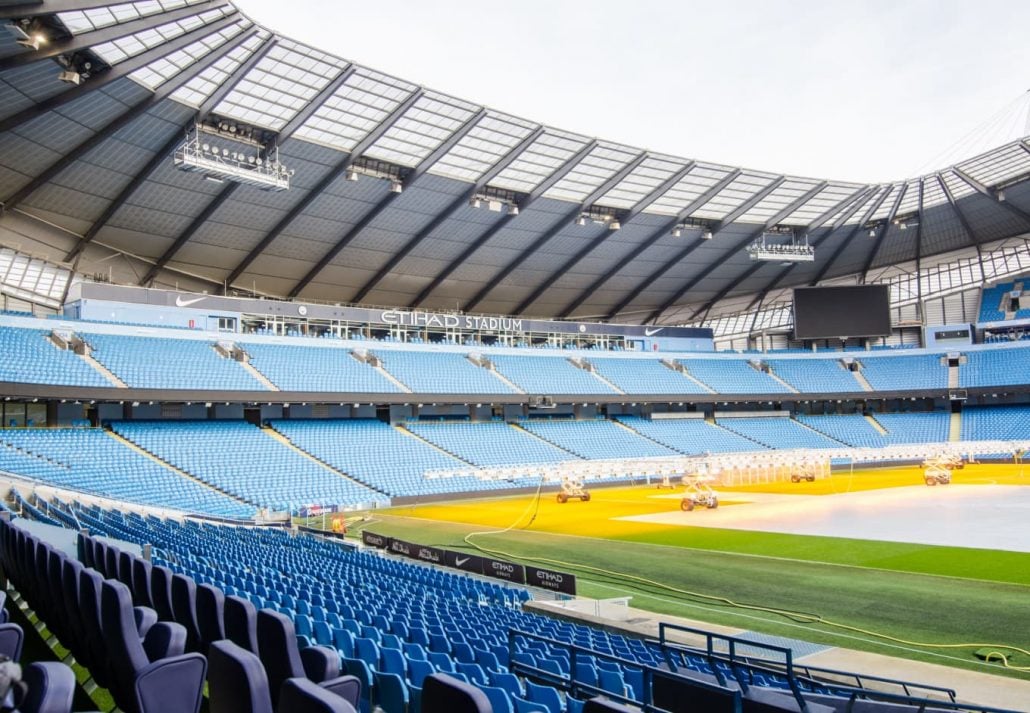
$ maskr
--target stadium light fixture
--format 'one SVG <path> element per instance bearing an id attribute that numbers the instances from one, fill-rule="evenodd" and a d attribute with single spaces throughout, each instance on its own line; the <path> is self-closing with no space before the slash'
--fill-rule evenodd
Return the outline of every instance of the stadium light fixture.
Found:
<path id="1" fill-rule="evenodd" d="M 678 238 L 682 236 L 682 230 L 679 226 L 675 226 L 672 232 L 672 236 L 676 238 Z"/>
<path id="2" fill-rule="evenodd" d="M 395 194 L 399 194 L 403 192 L 403 183 L 399 180 L 392 180 L 389 190 L 390 192 Z"/>
<path id="3" fill-rule="evenodd" d="M 617 219 L 613 219 L 609 222 L 608 226 L 611 231 L 616 231 L 621 229 L 621 222 Z"/>
<path id="4" fill-rule="evenodd" d="M 352 182 L 356 182 L 360 179 L 360 175 L 355 169 L 349 169 L 346 174 L 346 179 Z"/>
<path id="5" fill-rule="evenodd" d="M 36 51 L 42 46 L 47 44 L 48 40 L 47 36 L 34 25 L 33 21 L 27 20 L 22 20 L 24 21 L 8 23 L 6 27 L 11 35 L 13 35 L 18 45 Z"/>
<path id="6" fill-rule="evenodd" d="M 712 240 L 714 236 L 713 232 L 709 229 L 705 229 L 700 236 L 704 240 Z"/>
<path id="7" fill-rule="evenodd" d="M 577 225 L 580 226 L 585 226 L 586 224 L 586 217 L 582 214 L 578 217 L 577 221 Z"/>

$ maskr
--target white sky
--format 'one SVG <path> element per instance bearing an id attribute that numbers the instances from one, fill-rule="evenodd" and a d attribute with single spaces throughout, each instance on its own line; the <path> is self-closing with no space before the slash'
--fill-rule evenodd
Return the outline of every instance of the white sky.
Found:
<path id="1" fill-rule="evenodd" d="M 779 0 L 529 0 L 483 3 L 455 0 L 289 0 L 238 0 L 239 7 L 252 18 L 285 35 L 366 66 L 489 107 L 566 130 L 668 154 L 797 175 L 857 181 L 893 181 L 950 164 L 1026 133 L 1030 80 L 1030 3 L 1017 0 L 819 0 L 790 2 Z"/>

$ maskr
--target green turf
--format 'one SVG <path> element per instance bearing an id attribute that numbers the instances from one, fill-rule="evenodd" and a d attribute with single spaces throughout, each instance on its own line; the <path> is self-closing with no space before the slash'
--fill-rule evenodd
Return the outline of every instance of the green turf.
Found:
<path id="1" fill-rule="evenodd" d="M 1006 645 L 1030 648 L 1027 624 L 1030 620 L 1030 556 L 1024 554 L 801 536 L 776 535 L 681 528 L 690 533 L 649 534 L 614 541 L 516 530 L 500 535 L 478 535 L 476 544 L 505 553 L 508 557 L 577 573 L 581 595 L 602 598 L 631 595 L 634 606 L 658 612 L 795 638 L 1029 679 L 1030 674 L 979 662 L 972 652 L 981 645 Z M 387 516 L 369 529 L 419 543 L 464 548 L 463 536 L 482 527 Z M 739 603 L 818 614 L 826 619 L 914 642 L 974 645 L 969 648 L 941 650 L 888 642 L 869 635 L 801 621 L 787 616 L 732 607 L 669 588 L 733 599 Z M 626 575 L 661 581 L 653 585 L 628 581 Z M 1013 656 L 1011 664 L 1030 667 L 1030 657 Z M 612 570 L 610 576 L 584 570 L 582 565 Z M 784 551 L 798 559 L 783 559 Z"/>

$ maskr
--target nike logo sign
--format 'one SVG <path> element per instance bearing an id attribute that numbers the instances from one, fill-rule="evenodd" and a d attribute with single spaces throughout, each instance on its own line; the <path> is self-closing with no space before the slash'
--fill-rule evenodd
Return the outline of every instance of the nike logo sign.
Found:
<path id="1" fill-rule="evenodd" d="M 644 334 L 647 338 L 654 335 L 664 330 L 664 328 L 650 329 L 646 327 Z"/>
<path id="2" fill-rule="evenodd" d="M 177 296 L 175 301 L 176 307 L 185 307 L 196 303 L 202 301 L 206 297 L 201 297 L 189 299 L 185 299 L 181 296 Z"/>
<path id="3" fill-rule="evenodd" d="M 466 557 L 462 558 L 457 556 L 455 559 L 455 566 L 460 567 L 470 560 L 470 557 Z"/>

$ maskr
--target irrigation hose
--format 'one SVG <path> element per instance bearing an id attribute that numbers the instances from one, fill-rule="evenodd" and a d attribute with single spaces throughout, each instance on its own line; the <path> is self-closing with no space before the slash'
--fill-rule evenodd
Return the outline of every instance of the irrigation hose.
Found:
<path id="1" fill-rule="evenodd" d="M 914 641 L 828 619 L 818 614 L 743 603 L 721 596 L 695 592 L 635 575 L 623 573 L 583 564 L 545 558 L 520 555 L 479 545 L 472 541 L 473 537 L 503 534 L 515 529 L 532 507 L 538 508 L 542 481 L 533 500 L 512 524 L 503 529 L 468 533 L 463 539 L 466 544 L 483 553 L 515 560 L 544 563 L 559 566 L 572 567 L 576 569 L 612 576 L 665 590 L 683 596 L 710 601 L 734 608 L 773 614 L 801 624 L 815 624 L 863 635 L 901 645 L 929 649 L 991 649 L 984 661 L 990 662 L 993 658 L 1000 660 L 1004 668 L 1021 672 L 1030 671 L 1030 666 L 1017 666 L 1010 664 L 1009 658 L 1014 653 L 1030 658 L 1030 650 L 1014 646 L 999 644 L 971 643 L 941 644 Z M 532 523 L 536 516 L 536 511 L 532 517 L 525 527 Z"/>

